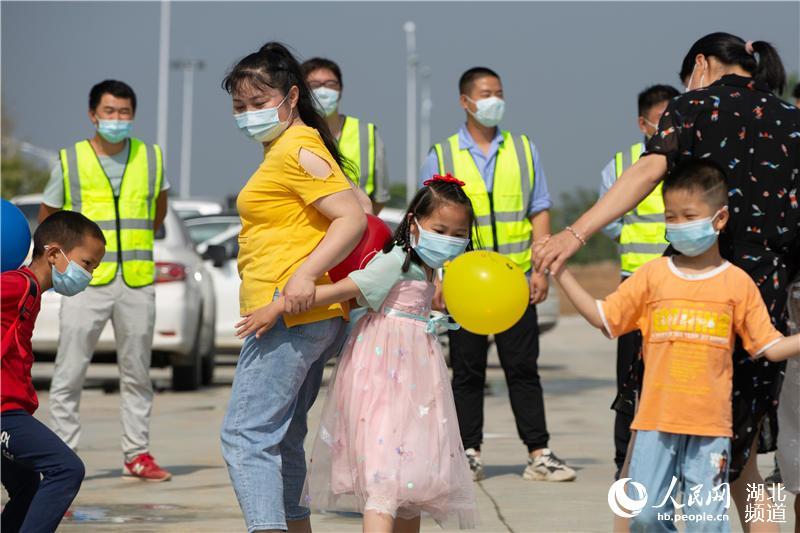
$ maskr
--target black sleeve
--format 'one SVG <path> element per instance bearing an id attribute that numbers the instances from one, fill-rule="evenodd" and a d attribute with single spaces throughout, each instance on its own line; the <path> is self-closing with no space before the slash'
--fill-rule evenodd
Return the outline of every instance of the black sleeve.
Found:
<path id="1" fill-rule="evenodd" d="M 690 155 L 692 151 L 693 140 L 695 133 L 694 127 L 697 115 L 704 106 L 698 105 L 697 100 L 689 100 L 694 96 L 690 93 L 674 99 L 669 104 L 659 122 L 658 130 L 647 143 L 646 154 L 664 154 L 667 158 L 668 169 L 672 169 L 682 156 Z"/>

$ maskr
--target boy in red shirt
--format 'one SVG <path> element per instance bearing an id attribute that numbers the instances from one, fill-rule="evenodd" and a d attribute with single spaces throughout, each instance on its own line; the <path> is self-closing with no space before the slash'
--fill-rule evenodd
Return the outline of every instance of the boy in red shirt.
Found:
<path id="1" fill-rule="evenodd" d="M 54 531 L 77 494 L 84 476 L 84 466 L 80 459 L 59 437 L 33 416 L 39 404 L 30 376 L 33 359 L 31 339 L 43 292 L 51 288 L 62 295 L 71 296 L 86 288 L 105 253 L 105 239 L 99 227 L 80 213 L 64 211 L 51 215 L 35 231 L 31 266 L 1 273 L 0 288 L 2 344 L 0 355 L 0 394 L 2 406 L 0 416 L 0 450 L 2 454 L 2 484 L 8 492 L 10 499 L 3 509 L 0 527 L 3 532 L 37 532 Z"/>
<path id="2" fill-rule="evenodd" d="M 686 531 L 729 531 L 727 513 L 730 497 L 728 486 L 728 462 L 732 432 L 747 430 L 733 427 L 731 407 L 734 339 L 738 336 L 753 357 L 763 356 L 774 362 L 800 355 L 800 334 L 785 338 L 771 323 L 767 308 L 754 282 L 744 271 L 721 258 L 717 237 L 729 220 L 725 171 L 710 160 L 691 160 L 675 167 L 663 182 L 667 239 L 679 255 L 656 259 L 642 266 L 624 283 L 603 301 L 595 301 L 566 269 L 555 277 L 583 317 L 612 338 L 637 329 L 642 330 L 645 370 L 640 401 L 631 429 L 637 431 L 630 466 L 627 492 L 636 509 L 630 509 L 630 532 L 676 531 L 675 521 L 686 521 Z M 678 492 L 683 492 L 683 503 L 677 503 Z"/>

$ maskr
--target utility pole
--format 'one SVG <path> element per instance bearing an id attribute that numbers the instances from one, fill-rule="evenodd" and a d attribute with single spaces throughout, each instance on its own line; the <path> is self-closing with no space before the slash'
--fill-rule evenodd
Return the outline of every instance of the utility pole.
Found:
<path id="1" fill-rule="evenodd" d="M 186 199 L 190 198 L 191 162 L 192 130 L 192 118 L 193 96 L 194 72 L 203 69 L 205 65 L 203 61 L 199 60 L 174 60 L 171 64 L 173 69 L 182 70 L 183 74 L 183 98 L 180 163 L 180 197 Z"/>
<path id="2" fill-rule="evenodd" d="M 431 120 L 433 104 L 431 93 L 431 85 L 430 81 L 432 72 L 431 66 L 424 66 L 420 69 L 421 83 L 420 124 L 419 163 L 420 167 L 424 161 L 431 146 Z"/>
<path id="3" fill-rule="evenodd" d="M 418 171 L 417 148 L 417 72 L 418 58 L 416 52 L 415 25 L 414 21 L 406 21 L 403 26 L 406 38 L 407 67 L 406 71 L 407 81 L 406 109 L 407 113 L 406 130 L 406 194 L 407 204 L 411 201 L 416 191 L 416 176 Z"/>
<path id="4" fill-rule="evenodd" d="M 169 59 L 170 37 L 170 20 L 171 8 L 169 0 L 162 0 L 160 3 L 160 22 L 158 80 L 157 123 L 157 143 L 166 154 L 168 114 Z"/>

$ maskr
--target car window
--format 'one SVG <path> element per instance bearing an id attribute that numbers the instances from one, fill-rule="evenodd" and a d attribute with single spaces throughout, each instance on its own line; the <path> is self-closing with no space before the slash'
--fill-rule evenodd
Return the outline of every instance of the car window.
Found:
<path id="1" fill-rule="evenodd" d="M 190 209 L 186 208 L 188 209 L 176 209 L 178 216 L 184 219 L 186 218 L 200 215 L 202 213 L 197 209 Z"/>
<path id="2" fill-rule="evenodd" d="M 219 222 L 211 222 L 189 225 L 187 228 L 192 240 L 197 244 L 205 242 L 236 224 L 239 222 L 223 221 Z"/>

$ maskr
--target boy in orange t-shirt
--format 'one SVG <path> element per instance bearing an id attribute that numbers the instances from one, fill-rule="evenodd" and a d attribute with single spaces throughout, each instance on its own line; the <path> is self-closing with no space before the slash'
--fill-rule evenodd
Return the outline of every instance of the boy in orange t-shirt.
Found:
<path id="1" fill-rule="evenodd" d="M 732 354 L 735 337 L 741 337 L 744 347 L 754 356 L 776 361 L 800 354 L 800 335 L 785 337 L 775 329 L 755 283 L 744 271 L 721 258 L 717 237 L 729 220 L 725 171 L 709 160 L 692 160 L 677 166 L 663 182 L 667 239 L 681 255 L 659 258 L 644 265 L 604 301 L 595 301 L 566 269 L 555 277 L 580 313 L 593 325 L 612 338 L 641 328 L 645 369 L 640 404 L 631 428 L 637 432 L 629 470 L 629 496 L 641 501 L 646 493 L 647 504 L 631 521 L 631 531 L 675 531 L 675 507 L 694 517 L 686 519 L 687 530 L 728 531 L 729 492 L 727 486 L 731 435 Z M 679 491 L 684 493 L 683 506 L 676 501 Z"/>

